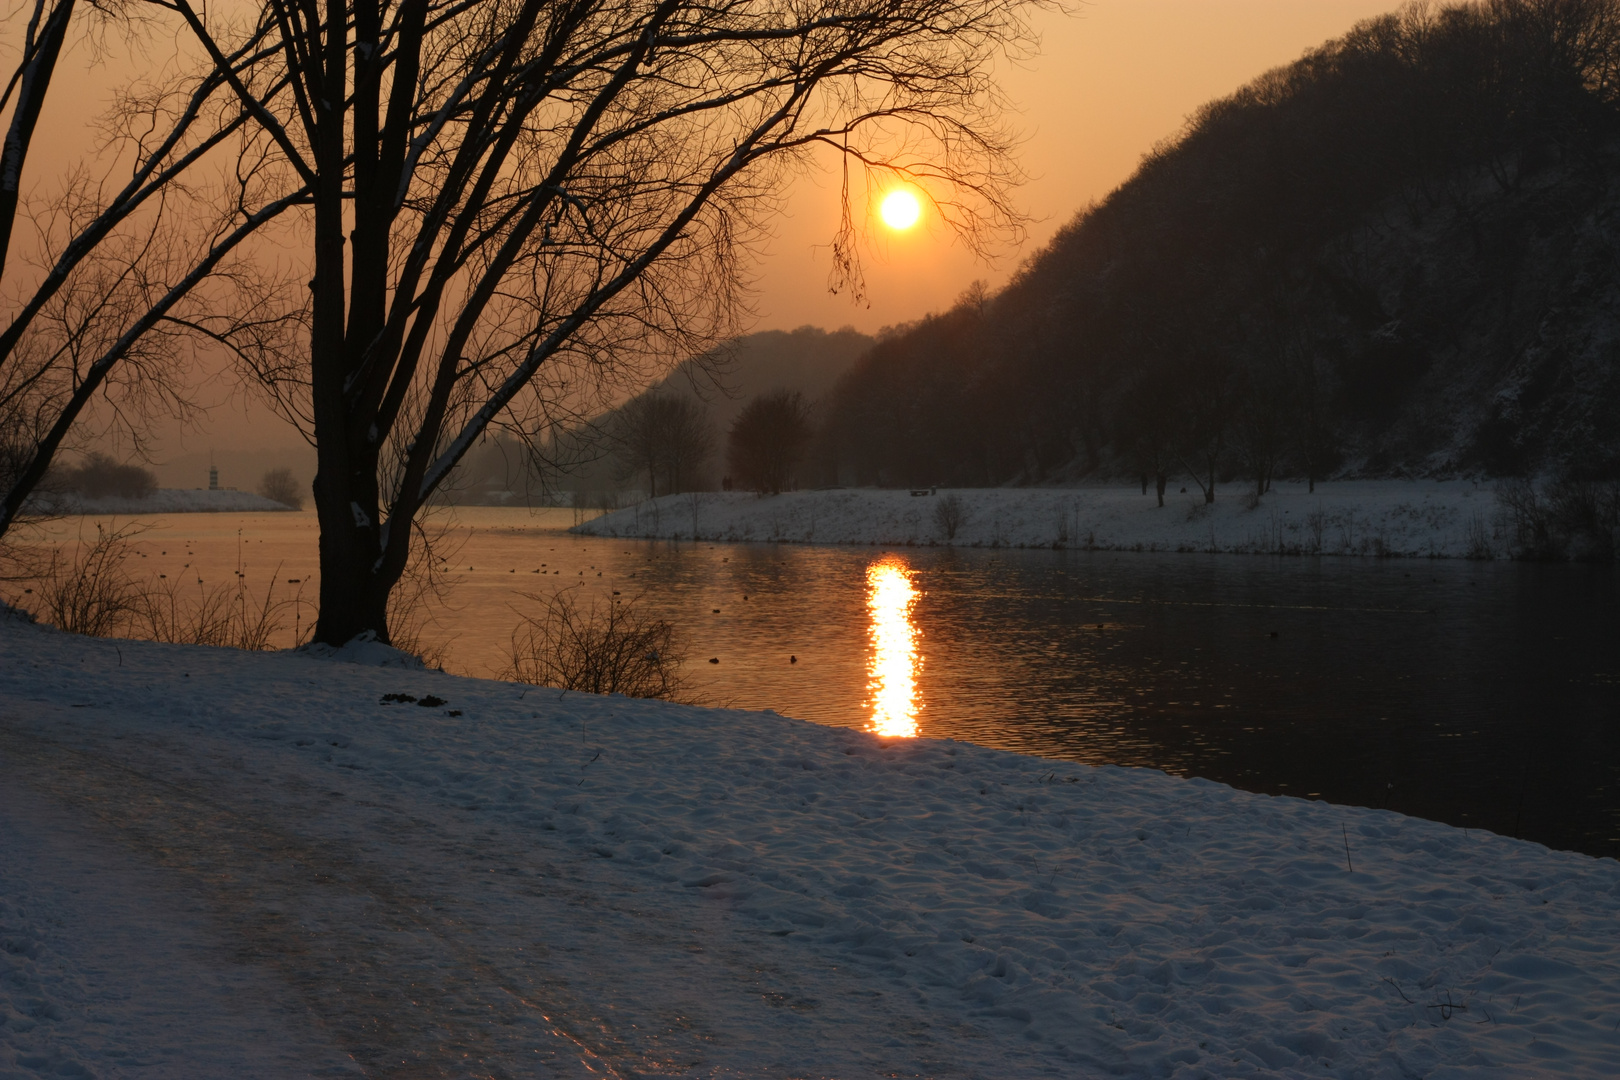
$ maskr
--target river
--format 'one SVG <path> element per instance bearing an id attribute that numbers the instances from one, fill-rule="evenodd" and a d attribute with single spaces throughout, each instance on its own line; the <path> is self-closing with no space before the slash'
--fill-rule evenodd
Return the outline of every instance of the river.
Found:
<path id="1" fill-rule="evenodd" d="M 505 667 L 513 629 L 538 596 L 573 587 L 582 603 L 628 602 L 675 625 L 685 642 L 690 692 L 707 703 L 775 711 L 815 722 L 959 739 L 1035 755 L 1204 776 L 1250 790 L 1389 809 L 1598 855 L 1620 855 L 1620 574 L 1610 566 L 1027 550 L 877 548 L 614 540 L 571 535 L 572 512 L 466 508 L 432 524 L 443 588 L 420 633 L 450 671 L 489 677 Z M 235 580 L 302 601 L 287 610 L 285 637 L 308 628 L 316 593 L 316 533 L 313 514 L 160 515 L 136 541 L 136 571 L 200 589 Z M 53 523 L 57 542 L 95 533 L 93 518 Z"/>

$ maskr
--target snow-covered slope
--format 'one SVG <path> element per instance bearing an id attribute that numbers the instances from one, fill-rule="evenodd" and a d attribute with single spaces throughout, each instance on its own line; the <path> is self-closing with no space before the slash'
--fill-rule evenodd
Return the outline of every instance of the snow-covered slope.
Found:
<path id="1" fill-rule="evenodd" d="M 0 828 L 0 1075 L 290 1075 L 271 1062 L 244 1071 L 217 1033 L 237 1015 L 247 1046 L 281 1038 L 274 1061 L 328 1070 L 334 1045 L 365 1075 L 521 1075 L 678 1077 L 1614 1076 L 1620 1065 L 1620 864 L 1380 812 L 1256 795 L 1158 773 L 1052 762 L 950 742 L 884 739 L 775 716 L 586 696 L 331 659 L 85 639 L 0 621 L 0 814 L 30 824 L 26 844 Z M 159 919 L 125 891 L 131 862 L 177 898 Z M 177 985 L 173 941 L 206 986 L 248 985 L 242 1002 Z"/>
<path id="2" fill-rule="evenodd" d="M 662 497 L 591 520 L 573 531 L 603 536 L 851 544 L 1093 548 L 1108 550 L 1470 557 L 1503 557 L 1507 549 L 1491 489 L 1468 482 L 1355 481 L 1318 484 L 1313 494 L 1302 484 L 1279 483 L 1258 504 L 1238 485 L 1225 485 L 1214 505 L 1205 505 L 1199 491 L 1172 493 L 1162 509 L 1154 496 L 1124 487 L 932 489 L 918 496 L 907 490 L 860 489 L 792 492 L 766 498 L 744 493 L 701 493 Z M 952 539 L 940 519 L 942 504 L 955 498 L 962 520 Z"/>

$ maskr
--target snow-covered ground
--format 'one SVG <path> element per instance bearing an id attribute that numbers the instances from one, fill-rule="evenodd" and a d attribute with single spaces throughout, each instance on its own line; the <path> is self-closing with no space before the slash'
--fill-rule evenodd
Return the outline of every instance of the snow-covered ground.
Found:
<path id="1" fill-rule="evenodd" d="M 73 494 L 47 496 L 39 500 L 40 508 L 54 514 L 81 515 L 111 515 L 130 516 L 198 512 L 248 512 L 287 511 L 290 507 L 252 492 L 228 490 L 180 489 L 159 489 L 146 498 L 105 497 L 93 499 Z"/>
<path id="2" fill-rule="evenodd" d="M 903 490 L 847 489 L 793 492 L 767 498 L 744 493 L 698 493 L 662 497 L 591 520 L 574 531 L 604 536 L 848 544 L 1093 548 L 1106 550 L 1468 557 L 1503 557 L 1507 550 L 1492 489 L 1469 481 L 1350 481 L 1318 484 L 1312 494 L 1304 484 L 1280 483 L 1257 503 L 1247 488 L 1232 483 L 1221 487 L 1214 505 L 1204 505 L 1200 491 L 1171 489 L 1163 508 L 1137 487 L 943 489 L 919 495 Z M 955 497 L 962 519 L 952 539 L 941 520 L 943 504 Z"/>
<path id="3" fill-rule="evenodd" d="M 777 716 L 575 695 L 389 665 L 375 644 L 325 658 L 79 638 L 0 618 L 0 1076 L 148 1077 L 325 1075 L 711 1077 L 1597 1077 L 1620 1075 L 1620 864 L 1376 811 L 1258 795 L 1147 771 L 1053 762 L 946 741 L 881 739 Z"/>

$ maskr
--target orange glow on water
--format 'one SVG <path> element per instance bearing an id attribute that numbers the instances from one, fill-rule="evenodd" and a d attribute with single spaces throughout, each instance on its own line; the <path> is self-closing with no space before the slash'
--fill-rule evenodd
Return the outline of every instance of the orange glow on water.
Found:
<path id="1" fill-rule="evenodd" d="M 872 650 L 868 666 L 868 691 L 872 712 L 872 729 L 881 736 L 911 737 L 917 734 L 916 717 L 920 707 L 917 699 L 916 676 L 922 662 L 917 647 L 918 632 L 910 619 L 918 594 L 911 581 L 911 571 L 901 559 L 889 556 L 867 568 L 867 592 Z"/>

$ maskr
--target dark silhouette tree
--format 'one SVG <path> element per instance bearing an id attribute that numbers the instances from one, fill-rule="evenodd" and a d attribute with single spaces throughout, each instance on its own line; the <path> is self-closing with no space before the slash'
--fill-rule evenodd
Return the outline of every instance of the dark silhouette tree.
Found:
<path id="1" fill-rule="evenodd" d="M 295 510 L 301 510 L 303 506 L 303 491 L 290 469 L 284 466 L 265 471 L 258 486 L 258 493 L 266 498 Z"/>
<path id="2" fill-rule="evenodd" d="M 799 461 L 813 433 L 808 408 L 798 391 L 776 391 L 757 396 L 740 413 L 728 433 L 727 460 L 733 479 L 745 488 L 761 493 L 777 494 L 793 487 Z"/>
<path id="3" fill-rule="evenodd" d="M 157 490 L 157 477 L 150 470 L 133 463 L 121 463 L 107 454 L 97 452 L 89 455 L 79 465 L 63 470 L 61 487 L 91 499 L 110 497 L 141 499 L 149 497 Z"/>
<path id="4" fill-rule="evenodd" d="M 691 398 L 651 392 L 634 399 L 620 408 L 613 422 L 617 450 L 627 474 L 646 475 L 649 496 L 680 493 L 693 485 L 703 465 L 715 450 L 716 438 L 706 407 Z"/>

